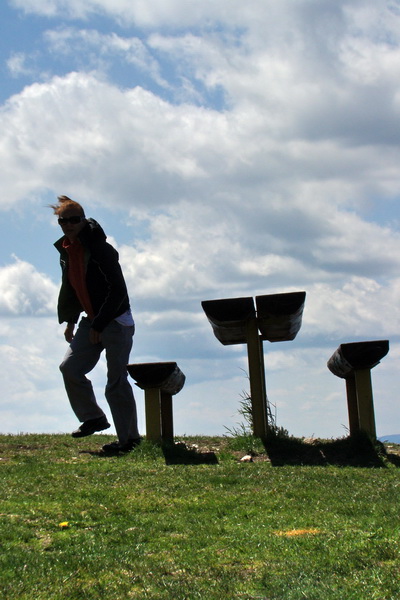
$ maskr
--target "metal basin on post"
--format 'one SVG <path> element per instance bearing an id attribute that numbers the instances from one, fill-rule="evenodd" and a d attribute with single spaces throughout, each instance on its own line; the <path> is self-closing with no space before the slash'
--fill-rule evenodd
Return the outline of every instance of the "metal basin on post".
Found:
<path id="1" fill-rule="evenodd" d="M 346 387 L 350 434 L 354 434 L 361 430 L 367 433 L 372 439 L 376 439 L 376 431 L 371 376 L 371 371 L 389 351 L 389 340 L 384 340 L 347 343 L 341 344 L 326 363 L 331 373 L 346 380 Z"/>
<path id="2" fill-rule="evenodd" d="M 240 344 L 247 343 L 251 402 L 252 406 L 253 426 L 254 436 L 265 438 L 268 433 L 268 404 L 266 391 L 264 357 L 262 341 L 267 340 L 272 342 L 290 340 L 294 339 L 300 329 L 305 299 L 305 291 L 292 293 L 256 296 L 257 314 L 253 298 L 249 297 L 203 301 L 202 306 L 217 338 L 224 345 Z"/>
<path id="3" fill-rule="evenodd" d="M 134 380 L 135 378 L 136 385 L 145 391 L 146 433 L 147 439 L 155 442 L 166 441 L 173 441 L 173 423 L 172 396 L 176 394 L 183 388 L 185 381 L 185 376 L 179 368 L 176 362 L 160 362 L 158 363 L 141 363 L 128 365 L 127 370 Z"/>
<path id="4" fill-rule="evenodd" d="M 247 343 L 247 325 L 249 320 L 255 319 L 256 315 L 253 298 L 249 297 L 243 297 L 239 298 L 211 300 L 202 302 L 203 309 L 213 329 L 214 334 L 219 341 L 224 345 L 242 344 Z"/>
<path id="5" fill-rule="evenodd" d="M 299 292 L 283 293 L 270 295 L 256 296 L 257 318 L 258 327 L 261 333 L 262 339 L 272 342 L 287 341 L 294 340 L 301 327 L 306 294 L 305 291 Z"/>

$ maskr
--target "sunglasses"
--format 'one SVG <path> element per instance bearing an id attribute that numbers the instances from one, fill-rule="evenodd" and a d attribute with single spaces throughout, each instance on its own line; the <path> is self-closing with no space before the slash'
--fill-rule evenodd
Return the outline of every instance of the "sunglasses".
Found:
<path id="1" fill-rule="evenodd" d="M 84 221 L 84 217 L 78 216 L 72 216 L 70 217 L 62 217 L 58 218 L 58 221 L 59 225 L 65 225 L 69 223 L 74 225 L 79 224 L 83 219 Z"/>

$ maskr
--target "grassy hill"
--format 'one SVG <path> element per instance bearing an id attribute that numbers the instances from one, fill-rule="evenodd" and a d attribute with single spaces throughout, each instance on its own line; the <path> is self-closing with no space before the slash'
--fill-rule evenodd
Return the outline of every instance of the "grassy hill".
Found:
<path id="1" fill-rule="evenodd" d="M 109 600 L 136 599 L 211 600 L 215 599 L 314 600 L 396 600 L 400 597 L 400 550 L 399 545 L 400 465 L 397 446 L 373 446 L 367 441 L 271 440 L 266 450 L 258 440 L 247 438 L 190 438 L 163 449 L 146 442 L 131 455 L 103 457 L 97 449 L 112 437 L 99 435 L 77 441 L 66 435 L 0 435 L 1 511 L 0 598 L 7 600 Z"/>

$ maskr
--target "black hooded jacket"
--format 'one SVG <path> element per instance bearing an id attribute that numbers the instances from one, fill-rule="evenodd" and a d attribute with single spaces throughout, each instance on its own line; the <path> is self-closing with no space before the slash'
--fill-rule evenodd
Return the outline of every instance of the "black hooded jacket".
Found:
<path id="1" fill-rule="evenodd" d="M 129 299 L 125 282 L 119 262 L 118 252 L 106 241 L 106 236 L 101 226 L 93 219 L 88 219 L 78 237 L 84 248 L 84 253 L 86 280 L 86 284 L 95 316 L 92 322 L 92 328 L 100 332 L 114 319 L 120 316 L 130 308 Z M 68 278 L 68 253 L 62 245 L 65 235 L 54 244 L 60 254 L 60 262 L 62 270 L 62 282 L 58 302 L 58 316 L 59 322 L 77 323 L 79 316 L 83 309 Z"/>

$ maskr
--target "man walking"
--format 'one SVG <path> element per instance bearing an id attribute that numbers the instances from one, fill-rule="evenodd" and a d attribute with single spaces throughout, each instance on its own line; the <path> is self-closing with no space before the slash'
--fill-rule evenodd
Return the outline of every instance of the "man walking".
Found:
<path id="1" fill-rule="evenodd" d="M 103 445 L 103 451 L 109 454 L 128 452 L 140 443 L 137 421 L 136 405 L 132 389 L 128 380 L 127 366 L 135 328 L 125 282 L 119 262 L 118 252 L 106 241 L 106 236 L 100 225 L 93 219 L 86 219 L 82 206 L 66 196 L 58 196 L 58 204 L 51 205 L 64 235 L 54 244 L 59 252 L 62 271 L 62 280 L 58 303 L 58 317 L 60 323 L 66 322 L 65 339 L 70 345 L 60 368 L 71 407 L 82 425 L 71 435 L 76 438 L 84 437 L 111 427 L 96 400 L 91 382 L 86 375 L 96 366 L 104 349 L 107 365 L 107 380 L 105 395 L 109 405 L 117 434 L 118 441 Z M 75 333 L 76 325 L 82 312 L 87 313 L 81 319 Z"/>

